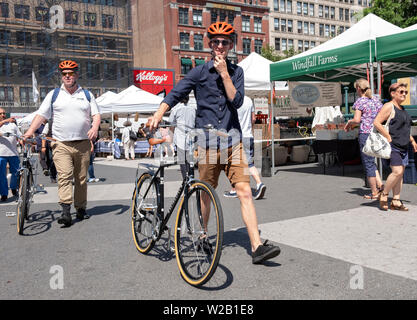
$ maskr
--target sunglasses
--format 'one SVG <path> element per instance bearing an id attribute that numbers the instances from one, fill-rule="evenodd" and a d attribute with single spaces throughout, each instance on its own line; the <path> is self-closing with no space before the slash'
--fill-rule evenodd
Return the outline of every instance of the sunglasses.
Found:
<path id="1" fill-rule="evenodd" d="M 0 115 L 6 115 L 6 113 L 4 112 L 0 112 Z"/>
<path id="2" fill-rule="evenodd" d="M 62 76 L 65 76 L 63 77 L 68 76 L 70 76 L 68 77 L 74 76 L 75 72 L 61 72 Z"/>
<path id="3" fill-rule="evenodd" d="M 400 90 L 397 92 L 401 95 L 405 94 L 406 96 L 408 93 L 408 91 L 406 90 Z"/>
<path id="4" fill-rule="evenodd" d="M 216 46 L 219 46 L 220 42 L 221 43 L 223 47 L 230 45 L 231 42 L 227 40 L 218 40 L 217 39 L 209 41 Z"/>

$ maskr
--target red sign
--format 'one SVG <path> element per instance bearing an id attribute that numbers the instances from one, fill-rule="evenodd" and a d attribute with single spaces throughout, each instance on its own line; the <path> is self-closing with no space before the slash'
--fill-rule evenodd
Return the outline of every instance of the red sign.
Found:
<path id="1" fill-rule="evenodd" d="M 133 69 L 134 84 L 138 87 L 153 94 L 158 95 L 164 96 L 170 92 L 174 85 L 174 70 L 168 69 Z"/>

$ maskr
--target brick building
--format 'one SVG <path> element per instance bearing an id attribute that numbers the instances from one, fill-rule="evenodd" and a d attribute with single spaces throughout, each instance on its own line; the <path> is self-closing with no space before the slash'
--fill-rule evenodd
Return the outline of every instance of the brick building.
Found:
<path id="1" fill-rule="evenodd" d="M 238 63 L 253 51 L 260 52 L 263 45 L 269 42 L 269 9 L 267 0 L 241 0 L 221 1 L 213 0 L 209 1 L 197 0 L 134 0 L 132 7 L 133 28 L 135 31 L 133 37 L 133 51 L 135 52 L 133 62 L 134 67 L 140 67 L 174 69 L 176 83 L 192 68 L 211 59 L 207 36 L 207 29 L 210 24 L 217 21 L 227 21 L 233 25 L 237 34 L 237 45 L 228 56 L 232 62 Z"/>

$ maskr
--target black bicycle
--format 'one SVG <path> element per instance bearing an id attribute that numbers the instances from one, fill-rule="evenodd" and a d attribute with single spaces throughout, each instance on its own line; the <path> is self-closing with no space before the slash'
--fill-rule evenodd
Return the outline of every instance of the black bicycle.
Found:
<path id="1" fill-rule="evenodd" d="M 200 286 L 208 282 L 215 272 L 218 265 L 222 250 L 223 236 L 223 216 L 221 204 L 214 188 L 207 183 L 194 178 L 194 170 L 195 164 L 193 155 L 195 145 L 191 137 L 188 143 L 188 155 L 185 160 L 190 167 L 167 213 L 165 215 L 164 190 L 164 169 L 177 163 L 173 161 L 165 161 L 161 160 L 159 166 L 147 166 L 148 171 L 139 176 L 139 166 L 136 172 L 136 181 L 133 193 L 131 210 L 132 214 L 132 231 L 135 244 L 138 251 L 144 254 L 148 253 L 166 231 L 170 240 L 171 231 L 167 224 L 178 202 L 179 202 L 175 225 L 175 250 L 176 259 L 181 275 L 186 282 L 194 286 Z"/>
<path id="2" fill-rule="evenodd" d="M 32 146 L 36 143 L 35 139 L 28 138 L 23 145 L 21 165 L 18 171 L 18 187 L 17 212 L 17 230 L 19 235 L 23 235 L 24 225 L 25 220 L 29 220 L 29 214 L 30 206 L 33 201 L 34 194 L 38 192 L 43 191 L 43 187 L 36 184 L 37 170 L 38 163 L 36 157 L 32 152 Z M 2 135 L 6 137 L 14 136 L 22 141 L 21 137 L 13 133 L 3 133 Z M 40 136 L 41 139 L 52 141 L 52 138 Z"/>

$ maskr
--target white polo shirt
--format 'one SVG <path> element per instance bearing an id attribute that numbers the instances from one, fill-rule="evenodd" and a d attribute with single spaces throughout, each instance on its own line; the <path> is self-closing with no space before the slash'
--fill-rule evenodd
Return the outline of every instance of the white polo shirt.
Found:
<path id="1" fill-rule="evenodd" d="M 90 103 L 80 85 L 73 94 L 68 93 L 62 84 L 57 98 L 53 105 L 52 133 L 52 137 L 59 141 L 72 141 L 89 139 L 87 134 L 91 127 L 91 117 L 99 113 L 99 108 L 92 93 L 90 91 Z M 49 120 L 51 117 L 51 103 L 54 90 L 52 90 L 47 95 L 36 113 Z"/>
<path id="2" fill-rule="evenodd" d="M 245 96 L 244 101 L 242 105 L 238 110 L 237 108 L 238 114 L 238 116 L 241 127 L 242 132 L 242 136 L 246 138 L 253 138 L 252 129 L 252 114 L 254 111 L 254 106 L 252 101 L 249 97 Z"/>
<path id="3" fill-rule="evenodd" d="M 17 149 L 17 138 L 13 136 L 8 137 L 2 136 L 0 138 L 0 157 L 4 157 L 17 156 L 19 155 Z M 18 135 L 19 137 L 22 135 L 15 123 L 4 123 L 0 128 L 0 132 L 5 133 L 12 133 Z"/>

